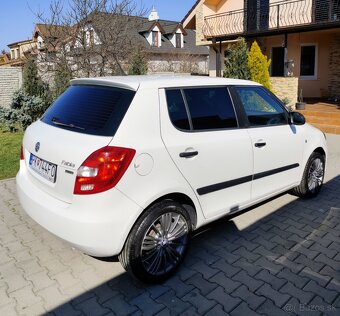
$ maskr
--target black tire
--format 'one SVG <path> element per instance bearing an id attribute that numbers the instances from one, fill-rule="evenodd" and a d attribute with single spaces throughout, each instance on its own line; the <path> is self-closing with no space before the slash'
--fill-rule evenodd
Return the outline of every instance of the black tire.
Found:
<path id="1" fill-rule="evenodd" d="M 323 184 L 325 169 L 325 156 L 317 152 L 313 152 L 306 164 L 303 175 L 300 185 L 293 189 L 292 192 L 293 194 L 303 198 L 308 198 L 316 196 L 320 191 Z"/>
<path id="2" fill-rule="evenodd" d="M 166 200 L 153 205 L 142 214 L 133 227 L 125 244 L 124 248 L 119 256 L 120 261 L 125 270 L 141 281 L 147 283 L 157 283 L 165 280 L 171 276 L 182 262 L 186 252 L 191 230 L 191 225 L 189 216 L 183 205 L 171 200 Z"/>

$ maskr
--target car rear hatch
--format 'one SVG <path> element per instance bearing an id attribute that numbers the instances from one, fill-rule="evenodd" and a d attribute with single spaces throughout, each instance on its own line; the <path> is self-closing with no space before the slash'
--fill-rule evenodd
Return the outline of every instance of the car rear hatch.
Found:
<path id="1" fill-rule="evenodd" d="M 100 148 L 107 146 L 111 141 L 131 103 L 136 92 L 131 89 L 119 87 L 96 85 L 87 80 L 85 85 L 77 82 L 64 92 L 46 112 L 41 119 L 33 124 L 26 130 L 23 143 L 24 155 L 28 176 L 34 185 L 56 198 L 65 202 L 72 203 L 75 181 L 78 169 L 87 157 Z"/>

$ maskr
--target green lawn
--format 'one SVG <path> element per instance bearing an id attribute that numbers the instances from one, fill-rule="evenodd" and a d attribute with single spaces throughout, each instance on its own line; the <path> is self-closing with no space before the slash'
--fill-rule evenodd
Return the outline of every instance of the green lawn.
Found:
<path id="1" fill-rule="evenodd" d="M 13 177 L 15 176 L 19 168 L 20 152 L 23 134 L 21 133 L 13 133 L 5 132 L 0 130 L 0 180 Z"/>

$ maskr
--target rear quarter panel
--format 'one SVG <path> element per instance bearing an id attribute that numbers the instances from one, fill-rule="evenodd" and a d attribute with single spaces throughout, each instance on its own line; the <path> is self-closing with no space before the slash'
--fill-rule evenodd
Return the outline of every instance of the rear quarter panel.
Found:
<path id="1" fill-rule="evenodd" d="M 119 190 L 144 209 L 162 196 L 173 193 L 181 193 L 187 195 L 193 202 L 195 206 L 197 215 L 197 226 L 203 221 L 203 217 L 199 203 L 192 189 L 174 164 L 161 139 L 160 132 L 160 118 L 158 88 L 149 88 L 139 89 L 115 136 L 110 143 L 111 146 L 118 146 L 132 148 L 136 150 L 135 156 L 127 171 L 116 187 Z M 140 174 L 139 170 L 143 170 L 142 175 Z"/>

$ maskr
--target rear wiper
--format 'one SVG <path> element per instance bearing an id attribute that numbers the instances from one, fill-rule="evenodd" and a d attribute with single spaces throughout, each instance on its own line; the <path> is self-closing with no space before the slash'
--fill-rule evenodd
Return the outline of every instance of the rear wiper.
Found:
<path id="1" fill-rule="evenodd" d="M 75 125 L 71 123 L 70 124 L 57 121 L 57 118 L 52 118 L 51 122 L 56 125 L 58 126 L 62 126 L 70 128 L 78 129 L 83 130 L 85 130 L 85 128 Z"/>

